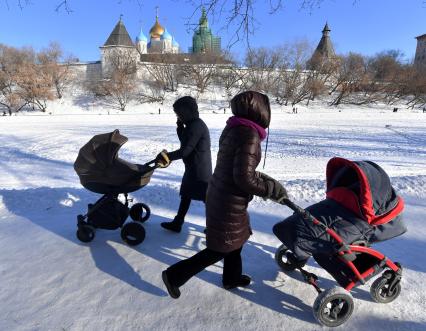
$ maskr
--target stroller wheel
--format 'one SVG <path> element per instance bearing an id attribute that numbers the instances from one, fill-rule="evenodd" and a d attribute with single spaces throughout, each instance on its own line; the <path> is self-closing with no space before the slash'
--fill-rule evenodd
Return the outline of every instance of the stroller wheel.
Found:
<path id="1" fill-rule="evenodd" d="M 143 242 L 145 238 L 145 230 L 143 226 L 139 223 L 135 222 L 130 222 L 126 224 L 122 227 L 121 233 L 121 237 L 128 245 L 133 246 L 137 245 Z"/>
<path id="2" fill-rule="evenodd" d="M 149 206 L 143 203 L 135 203 L 130 209 L 130 210 L 129 214 L 133 221 L 145 222 L 150 216 L 151 212 Z"/>
<path id="3" fill-rule="evenodd" d="M 370 293 L 373 300 L 378 303 L 389 303 L 395 300 L 399 296 L 401 291 L 401 287 L 400 282 L 396 283 L 393 287 L 393 289 L 390 288 L 391 283 L 391 279 L 385 276 L 381 276 L 375 280 L 372 284 L 370 288 Z"/>
<path id="4" fill-rule="evenodd" d="M 291 251 L 283 244 L 279 246 L 275 254 L 275 259 L 280 268 L 285 271 L 292 271 L 296 269 L 296 266 L 289 262 L 288 255 L 286 254 L 291 254 Z"/>
<path id="5" fill-rule="evenodd" d="M 84 243 L 91 242 L 95 237 L 95 228 L 90 225 L 84 224 L 78 227 L 76 234 L 77 238 L 82 242 L 86 242 Z"/>
<path id="6" fill-rule="evenodd" d="M 336 327 L 346 322 L 350 317 L 354 309 L 354 305 L 352 297 L 350 293 L 344 289 L 339 287 L 335 287 L 324 291 L 319 294 L 314 303 L 313 308 L 313 312 L 315 317 L 320 324 L 330 327 Z"/>

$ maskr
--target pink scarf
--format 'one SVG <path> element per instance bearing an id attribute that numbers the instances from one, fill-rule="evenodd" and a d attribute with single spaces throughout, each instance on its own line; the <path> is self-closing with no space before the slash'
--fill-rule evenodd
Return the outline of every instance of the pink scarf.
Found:
<path id="1" fill-rule="evenodd" d="M 256 123 L 252 121 L 245 118 L 234 116 L 233 116 L 228 119 L 226 123 L 230 128 L 238 126 L 243 126 L 250 127 L 256 130 L 262 142 L 265 138 L 266 138 L 267 134 L 265 129 Z"/>

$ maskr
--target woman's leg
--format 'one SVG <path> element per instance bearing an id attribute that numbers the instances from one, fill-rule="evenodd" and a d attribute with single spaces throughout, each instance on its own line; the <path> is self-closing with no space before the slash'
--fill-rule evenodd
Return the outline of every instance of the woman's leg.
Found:
<path id="1" fill-rule="evenodd" d="M 187 213 L 189 209 L 191 203 L 191 199 L 187 197 L 183 196 L 181 196 L 181 199 L 179 207 L 178 212 L 174 220 L 177 223 L 181 225 L 184 223 L 184 220 Z"/>
<path id="2" fill-rule="evenodd" d="M 178 233 L 181 232 L 182 224 L 183 226 L 185 216 L 189 209 L 191 203 L 191 199 L 187 197 L 181 195 L 181 199 L 179 207 L 178 212 L 173 221 L 169 222 L 162 222 L 161 225 L 164 228 Z"/>
<path id="3" fill-rule="evenodd" d="M 224 257 L 224 262 L 222 282 L 224 286 L 233 284 L 237 283 L 240 279 L 242 274 L 242 262 L 241 255 L 242 247 L 229 253 Z"/>
<path id="4" fill-rule="evenodd" d="M 168 279 L 171 285 L 179 287 L 186 283 L 190 278 L 203 270 L 209 266 L 219 261 L 224 258 L 225 254 L 211 250 L 207 248 L 187 259 L 181 261 L 169 267 L 166 271 Z"/>

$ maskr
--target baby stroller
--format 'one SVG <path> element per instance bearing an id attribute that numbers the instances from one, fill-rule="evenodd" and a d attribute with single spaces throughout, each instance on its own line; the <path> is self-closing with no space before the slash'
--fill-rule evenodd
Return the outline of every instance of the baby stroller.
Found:
<path id="1" fill-rule="evenodd" d="M 136 203 L 129 209 L 129 204 L 133 200 L 128 198 L 128 193 L 138 190 L 148 184 L 154 171 L 158 166 L 154 160 L 142 165 L 133 164 L 119 158 L 118 152 L 122 145 L 127 142 L 128 138 L 120 134 L 119 129 L 109 133 L 96 135 L 80 149 L 78 156 L 74 164 L 74 168 L 80 179 L 81 184 L 87 189 L 103 196 L 93 204 L 88 204 L 88 210 L 86 214 L 77 216 L 77 238 L 84 243 L 94 240 L 96 228 L 113 230 L 121 228 L 121 237 L 128 245 L 137 245 L 143 242 L 145 235 L 145 230 L 141 223 L 145 222 L 150 216 L 150 208 L 145 203 Z M 124 194 L 124 204 L 118 198 L 120 194 Z M 125 223 L 129 214 L 133 221 Z"/>
<path id="2" fill-rule="evenodd" d="M 314 315 L 320 324 L 332 327 L 339 326 L 349 319 L 353 311 L 354 306 L 350 290 L 358 284 L 364 284 L 372 277 L 381 274 L 371 285 L 370 293 L 374 301 L 381 303 L 390 303 L 399 296 L 401 289 L 402 268 L 400 264 L 391 260 L 369 246 L 376 242 L 391 239 L 407 231 L 402 219 L 403 201 L 395 192 L 385 171 L 376 164 L 370 161 L 353 162 L 342 158 L 333 158 L 328 162 L 326 171 L 327 189 L 326 199 L 303 210 L 288 199 L 281 201 L 296 213 L 274 226 L 273 232 L 282 242 L 275 255 L 276 262 L 285 271 L 299 270 L 306 281 L 314 287 L 319 294 L 313 306 Z M 340 286 L 322 292 L 317 283 L 318 276 L 303 269 L 310 256 L 336 280 Z"/>

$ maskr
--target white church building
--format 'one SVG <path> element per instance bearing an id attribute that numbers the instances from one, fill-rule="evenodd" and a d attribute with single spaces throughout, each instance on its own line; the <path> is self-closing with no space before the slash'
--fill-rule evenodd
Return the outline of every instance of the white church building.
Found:
<path id="1" fill-rule="evenodd" d="M 133 42 L 121 18 L 117 23 L 104 44 L 100 48 L 101 57 L 100 61 L 80 63 L 76 63 L 72 64 L 73 71 L 75 71 L 81 80 L 98 80 L 107 75 L 110 64 L 110 60 L 112 55 L 123 53 L 134 58 L 135 63 L 139 62 L 144 54 L 179 54 L 179 45 L 171 34 L 160 23 L 157 14 L 155 22 L 149 32 L 149 40 L 145 35 L 141 29 L 139 35 L 135 38 L 135 42 Z"/>

